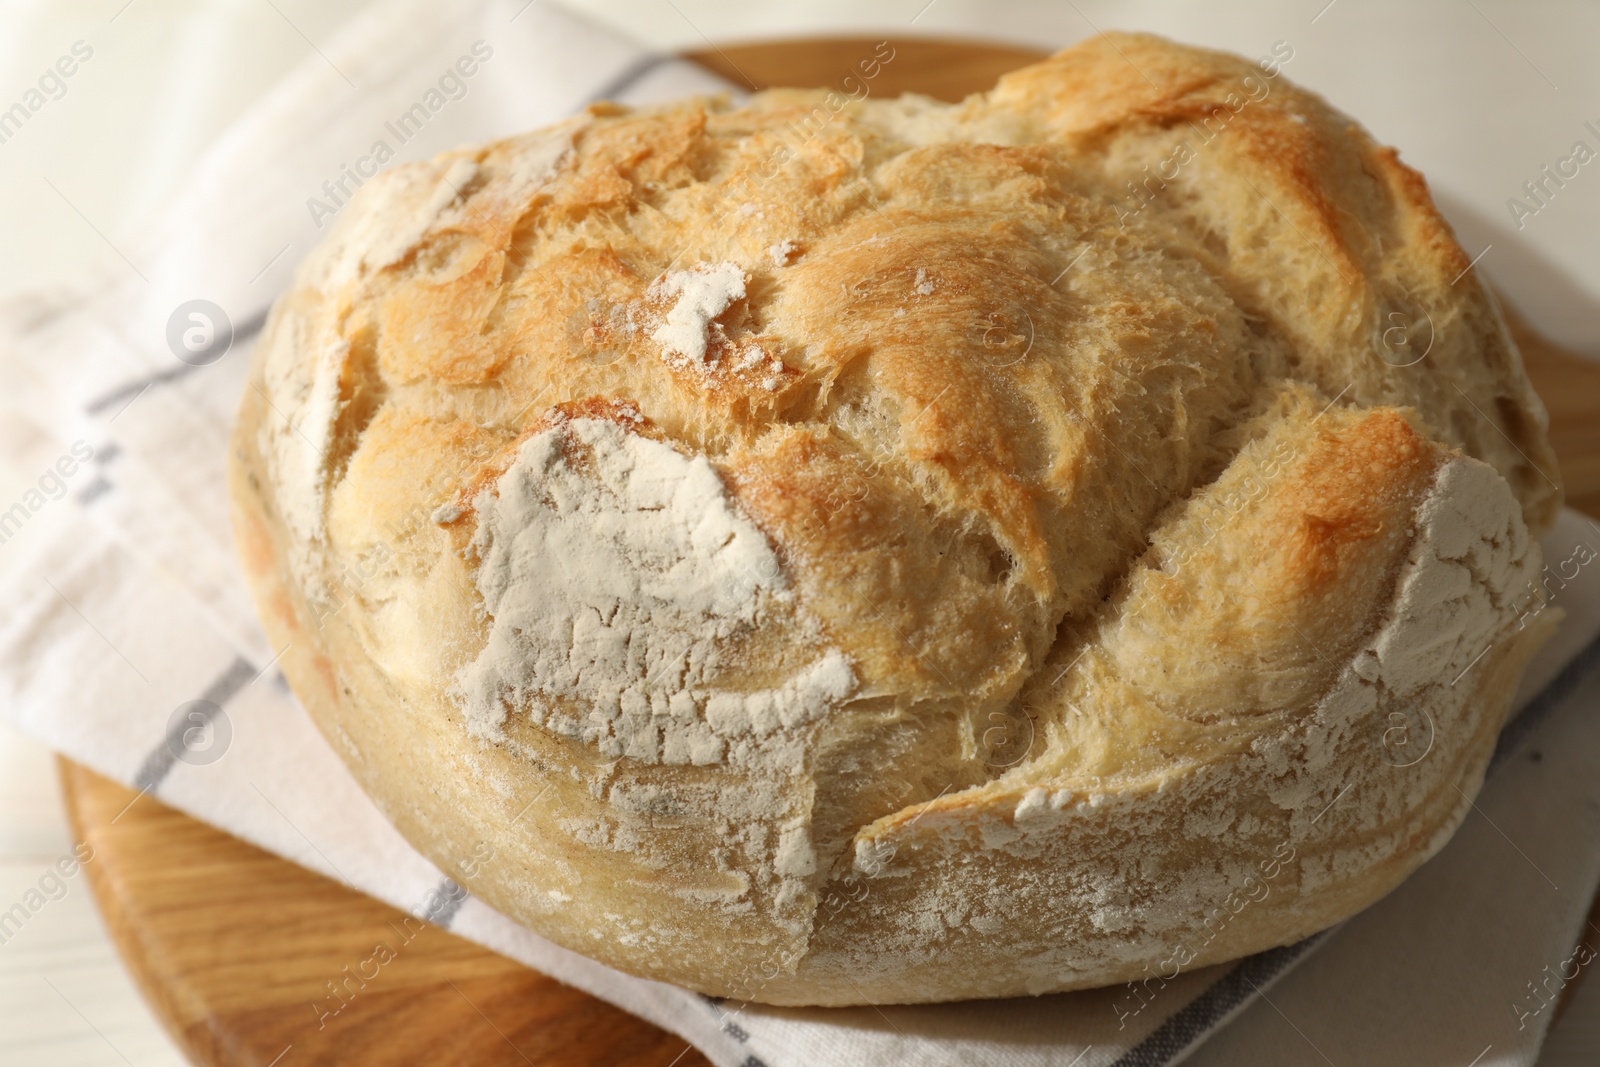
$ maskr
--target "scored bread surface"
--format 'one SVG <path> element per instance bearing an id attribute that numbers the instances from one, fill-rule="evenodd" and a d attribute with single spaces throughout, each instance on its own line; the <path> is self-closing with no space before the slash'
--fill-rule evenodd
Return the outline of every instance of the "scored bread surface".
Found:
<path id="1" fill-rule="evenodd" d="M 789 1005 L 910 1002 L 1048 992 L 1173 973 L 1299 939 L 1377 900 L 1445 842 L 1476 791 L 1521 671 L 1555 614 L 1539 614 L 1537 541 L 1561 504 L 1544 416 L 1497 309 L 1416 175 L 1356 125 L 1270 68 L 1140 35 L 1110 35 L 1060 53 L 959 104 L 784 90 L 635 111 L 602 104 L 559 126 L 392 170 L 366 184 L 280 303 L 260 346 L 234 443 L 233 490 L 241 553 L 293 688 L 364 786 L 407 838 L 477 896 L 548 938 L 622 969 L 720 995 Z"/>

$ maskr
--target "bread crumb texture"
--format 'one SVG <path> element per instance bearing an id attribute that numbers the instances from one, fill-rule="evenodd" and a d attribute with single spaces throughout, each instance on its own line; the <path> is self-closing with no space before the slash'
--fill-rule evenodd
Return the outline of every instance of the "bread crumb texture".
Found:
<path id="1" fill-rule="evenodd" d="M 942 1000 L 1098 986 L 1292 942 L 1373 902 L 1443 844 L 1477 786 L 1520 671 L 1555 613 L 1526 628 L 1543 531 L 1560 505 L 1544 416 L 1496 308 L 1414 172 L 1322 100 L 1247 61 L 1138 35 L 1106 35 L 1014 73 L 960 104 L 770 90 L 739 109 L 716 97 L 638 111 L 602 104 L 559 126 L 394 169 L 367 183 L 274 312 L 235 437 L 234 496 L 247 565 L 298 695 L 402 833 L 476 894 L 551 939 L 624 969 L 720 995 L 797 1005 Z"/>

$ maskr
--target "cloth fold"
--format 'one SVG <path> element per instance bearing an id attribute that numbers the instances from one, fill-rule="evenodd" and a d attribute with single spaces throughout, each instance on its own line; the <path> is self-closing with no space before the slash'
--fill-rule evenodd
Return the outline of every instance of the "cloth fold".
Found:
<path id="1" fill-rule="evenodd" d="M 794 1010 L 722 1002 L 620 973 L 545 941 L 471 897 L 401 839 L 357 786 L 288 691 L 235 565 L 224 483 L 228 432 L 268 306 L 359 183 L 376 168 L 556 120 L 598 97 L 641 103 L 730 88 L 696 66 L 647 53 L 564 13 L 526 0 L 391 0 L 367 10 L 243 118 L 206 157 L 172 210 L 127 251 L 142 275 L 114 256 L 69 291 L 40 294 L 0 308 L 0 366 L 8 385 L 0 444 L 23 470 L 65 470 L 60 503 L 40 497 L 56 536 L 0 581 L 8 608 L 0 622 L 0 715 L 68 756 L 234 834 L 581 988 L 680 1034 L 722 1067 L 852 1064 L 1100 1067 L 1198 1062 L 1319 1062 L 1324 1048 L 1340 1063 L 1459 1062 L 1415 1057 L 1420 1042 L 1462 1052 L 1459 1063 L 1531 1063 L 1551 1014 L 1525 999 L 1542 966 L 1568 960 L 1600 872 L 1594 843 L 1600 830 L 1600 725 L 1588 711 L 1600 690 L 1588 677 L 1600 628 L 1600 576 L 1584 566 L 1556 594 L 1568 621 L 1532 669 L 1519 698 L 1538 717 L 1506 738 L 1503 766 L 1464 829 L 1440 857 L 1374 909 L 1311 941 L 1176 977 L 1137 1011 L 1126 1010 L 1127 989 L 936 1006 Z M 173 320 L 197 299 L 219 310 L 232 344 L 218 359 L 184 361 L 167 341 Z M 1548 559 L 1568 560 L 1575 545 L 1600 545 L 1600 529 L 1570 511 L 1545 542 Z M 200 726 L 205 745 L 182 743 Z"/>

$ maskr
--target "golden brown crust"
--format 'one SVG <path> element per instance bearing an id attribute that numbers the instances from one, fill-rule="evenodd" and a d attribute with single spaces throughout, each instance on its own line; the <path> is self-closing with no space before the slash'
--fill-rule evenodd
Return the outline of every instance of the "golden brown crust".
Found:
<path id="1" fill-rule="evenodd" d="M 1082 159 L 1099 167 L 1121 197 L 1123 210 L 1177 215 L 1215 256 L 1219 278 L 1247 315 L 1260 316 L 1289 343 L 1294 375 L 1356 403 L 1410 405 L 1421 410 L 1441 439 L 1493 464 L 1512 483 L 1532 527 L 1547 529 L 1561 501 L 1544 409 L 1527 382 L 1509 334 L 1449 226 L 1439 214 L 1422 176 L 1319 98 L 1230 55 L 1182 49 L 1149 35 L 1102 36 L 1003 79 L 988 100 L 1028 116 L 1030 133 L 1085 149 Z M 1203 180 L 1174 180 L 1169 201 L 1166 174 L 1203 167 Z"/>
<path id="2" fill-rule="evenodd" d="M 1559 505 L 1543 418 L 1502 322 L 1415 173 L 1318 99 L 1239 59 L 1117 34 L 1063 52 L 954 107 L 917 98 L 832 105 L 822 93 L 768 92 L 742 110 L 704 99 L 636 113 L 607 104 L 551 129 L 397 170 L 369 183 L 273 316 L 235 437 L 234 496 L 242 555 L 297 694 L 405 836 L 486 900 L 554 940 L 623 968 L 716 993 L 783 1003 L 932 1000 L 1064 989 L 1123 980 L 1185 948 L 1188 967 L 1300 937 L 1376 899 L 1438 847 L 1460 817 L 1540 627 L 1521 628 L 1543 531 Z M 1271 891 L 1221 930 L 1207 913 L 1251 878 Z M 1428 719 L 1428 757 L 1395 759 L 1395 715 L 1417 735 Z"/>

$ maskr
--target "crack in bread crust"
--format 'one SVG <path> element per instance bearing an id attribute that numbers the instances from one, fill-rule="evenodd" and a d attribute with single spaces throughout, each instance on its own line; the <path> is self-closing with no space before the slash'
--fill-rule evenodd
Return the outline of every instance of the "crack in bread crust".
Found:
<path id="1" fill-rule="evenodd" d="M 298 694 L 402 833 L 487 900 L 558 941 L 624 968 L 723 994 L 759 968 L 758 999 L 800 1003 L 856 1000 L 841 976 L 872 975 L 877 1000 L 1003 995 L 1111 981 L 1184 923 L 1213 883 L 1136 854 L 1153 833 L 1199 836 L 1232 862 L 1294 824 L 1281 797 L 1237 788 L 1245 761 L 1289 758 L 1407 588 L 1417 546 L 1449 534 L 1426 501 L 1457 498 L 1438 479 L 1465 477 L 1498 512 L 1452 512 L 1462 530 L 1502 524 L 1505 544 L 1461 558 L 1469 587 L 1500 590 L 1459 607 L 1484 634 L 1505 634 L 1522 603 L 1493 577 L 1529 565 L 1558 504 L 1544 418 L 1500 318 L 1414 173 L 1319 99 L 1235 58 L 1124 34 L 1071 48 L 956 106 L 913 97 L 850 103 L 820 128 L 806 125 L 822 94 L 770 91 L 740 110 L 706 99 L 637 112 L 603 104 L 560 126 L 394 170 L 366 184 L 273 315 L 235 440 L 234 485 L 241 540 L 272 636 L 304 645 L 285 660 Z M 1209 952 L 1246 953 L 1354 908 L 1417 864 L 1460 813 L 1441 787 L 1470 781 L 1537 630 L 1516 633 L 1436 709 L 1460 729 L 1416 775 L 1428 783 L 1322 881 L 1300 867 L 1285 911 L 1263 906 Z M 1119 870 L 1097 869 L 1070 841 L 1044 848 L 1015 825 L 1087 802 Z M 693 614 L 736 557 L 778 570 L 727 611 Z M 994 717 L 1035 730 L 1026 750 L 996 762 L 988 744 Z M 472 878 L 454 861 L 461 841 L 483 837 L 508 860 Z M 961 855 L 980 857 L 988 910 L 972 920 L 949 896 L 974 887 Z M 1017 951 L 1040 931 L 1068 929 L 1079 949 Z M 1392 344 L 1394 315 L 1428 348 L 1419 362 Z M 1365 773 L 1388 765 L 1370 745 L 1341 756 Z M 1148 166 L 1182 152 L 1182 168 L 1150 182 Z M 514 833 L 506 826 L 534 794 L 543 798 Z M 505 662 L 473 675 L 492 644 Z M 1427 645 L 1415 624 L 1393 640 Z"/>

